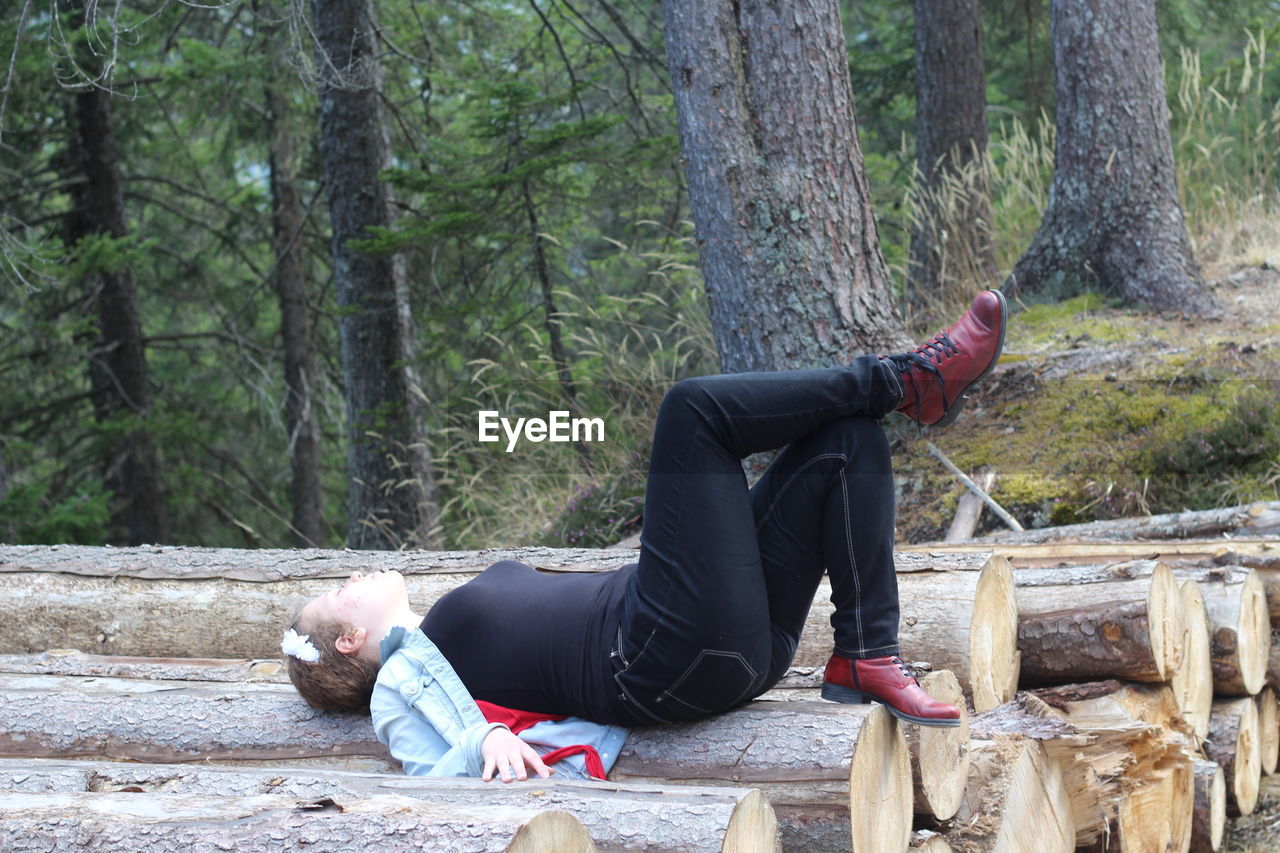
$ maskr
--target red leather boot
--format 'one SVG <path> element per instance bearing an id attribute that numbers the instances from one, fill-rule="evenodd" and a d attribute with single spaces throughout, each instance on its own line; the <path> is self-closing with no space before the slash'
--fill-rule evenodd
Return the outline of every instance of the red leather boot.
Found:
<path id="1" fill-rule="evenodd" d="M 950 328 L 908 353 L 880 357 L 893 363 L 900 371 L 905 395 L 897 410 L 921 425 L 946 426 L 957 417 L 967 399 L 965 393 L 970 386 L 988 374 L 995 365 L 1002 351 L 1007 317 L 1007 306 L 1003 294 L 996 290 L 987 290 L 978 295 L 965 315 Z"/>
<path id="2" fill-rule="evenodd" d="M 843 703 L 859 703 L 882 702 L 892 714 L 902 720 L 926 726 L 950 727 L 959 725 L 961 713 L 958 707 L 935 700 L 922 689 L 915 677 L 898 656 L 853 660 L 833 654 L 827 664 L 821 691 L 822 698 Z"/>

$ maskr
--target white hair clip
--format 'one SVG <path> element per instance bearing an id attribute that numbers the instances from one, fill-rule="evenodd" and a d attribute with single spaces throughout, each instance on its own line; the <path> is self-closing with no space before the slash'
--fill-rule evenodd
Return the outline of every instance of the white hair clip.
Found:
<path id="1" fill-rule="evenodd" d="M 309 635 L 300 635 L 291 627 L 284 634 L 281 647 L 283 652 L 306 662 L 317 662 L 321 659 L 319 651 L 309 640 Z"/>

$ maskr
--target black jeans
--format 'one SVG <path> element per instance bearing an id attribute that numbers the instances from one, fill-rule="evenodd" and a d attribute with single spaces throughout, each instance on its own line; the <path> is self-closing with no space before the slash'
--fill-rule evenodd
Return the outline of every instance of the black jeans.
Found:
<path id="1" fill-rule="evenodd" d="M 646 492 L 639 564 L 626 585 L 612 660 L 616 689 L 613 712 L 634 725 L 701 718 L 762 694 L 780 679 L 794 657 L 800 634 L 825 567 L 833 589 L 834 650 L 852 658 L 897 654 L 898 600 L 893 560 L 894 488 L 887 440 L 878 420 L 899 404 L 903 390 L 896 370 L 873 356 L 863 356 L 842 367 L 702 376 L 679 381 L 666 393 L 657 417 Z M 785 446 L 761 478 L 749 491 L 740 461 L 748 454 Z"/>

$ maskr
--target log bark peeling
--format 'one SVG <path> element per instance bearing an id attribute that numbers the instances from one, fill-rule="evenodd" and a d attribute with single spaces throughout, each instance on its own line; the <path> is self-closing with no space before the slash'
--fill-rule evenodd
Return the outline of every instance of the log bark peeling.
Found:
<path id="1" fill-rule="evenodd" d="M 1120 678 L 1137 681 L 1164 682 L 1181 667 L 1186 629 L 1181 596 L 1174 575 L 1165 564 L 1154 561 L 1133 561 L 1109 565 L 1046 569 L 1020 569 L 1015 572 L 1019 619 L 1019 649 L 1022 658 L 1021 679 L 1026 685 Z"/>

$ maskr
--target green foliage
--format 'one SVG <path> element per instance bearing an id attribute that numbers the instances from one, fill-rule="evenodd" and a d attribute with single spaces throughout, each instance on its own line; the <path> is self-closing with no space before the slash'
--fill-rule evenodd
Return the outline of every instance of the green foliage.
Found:
<path id="1" fill-rule="evenodd" d="M 0 500 L 0 541 L 16 544 L 68 543 L 75 544 L 99 544 L 104 539 L 110 515 L 108 506 L 111 495 L 97 486 L 89 485 L 60 497 L 50 497 L 50 483 L 32 484 L 13 486 Z"/>
<path id="2" fill-rule="evenodd" d="M 0 540 L 111 542 L 116 499 L 101 487 L 105 450 L 145 428 L 157 447 L 175 539 L 189 544 L 258 546 L 290 543 L 289 456 L 270 183 L 268 89 L 278 100 L 277 128 L 294 141 L 287 165 L 307 216 L 298 241 L 306 274 L 328 546 L 340 544 L 346 524 L 346 411 L 317 123 L 315 51 L 299 5 L 124 3 L 67 41 L 47 12 L 18 2 L 0 10 L 0 54 L 14 62 L 0 122 L 0 167 L 8 178 L 0 227 L 0 449 Z M 422 4 L 393 0 L 378 4 L 392 164 L 384 176 L 395 192 L 399 220 L 356 243 L 361 251 L 403 253 L 429 441 L 436 464 L 444 547 L 485 547 L 500 543 L 605 544 L 634 532 L 654 412 L 666 386 L 683 376 L 715 372 L 717 363 L 684 190 L 658 7 L 641 2 Z M 1275 409 L 1256 396 L 1098 382 L 1046 390 L 1043 407 L 1011 402 L 998 428 L 1018 427 L 1017 441 L 980 431 L 963 461 L 1017 458 L 1019 470 L 1000 480 L 1003 497 L 1031 518 L 1086 518 L 1128 509 L 1276 494 Z M 1275 1 L 1172 0 L 1159 6 L 1183 204 L 1201 257 L 1273 259 L 1275 202 L 1279 75 L 1264 50 L 1277 42 Z M 1010 269 L 1039 223 L 1053 169 L 1052 81 L 1046 2 L 989 0 L 982 5 L 992 142 L 985 168 L 993 190 L 999 268 Z M 915 109 L 912 8 L 879 0 L 842 6 L 863 151 L 885 255 L 900 279 L 910 232 Z M 79 167 L 72 148 L 75 86 L 97 73 L 110 89 L 129 233 L 66 244 Z M 98 420 L 90 397 L 89 360 L 100 355 L 96 294 L 101 274 L 125 270 L 136 280 L 153 402 L 144 416 Z M 611 440 L 586 454 L 573 448 L 525 445 L 512 455 L 474 441 L 478 407 L 536 414 L 568 407 L 569 383 L 584 414 L 605 416 Z M 1057 344 L 1060 326 L 1072 325 L 1078 345 L 1114 342 L 1133 332 L 1094 297 L 1020 314 L 1025 352 Z M 1047 441 L 1088 462 L 1083 481 L 1036 450 Z M 951 309 L 923 303 L 906 307 L 913 322 L 933 325 Z M 551 357 L 552 327 L 563 337 L 563 364 Z M 955 494 L 921 473 L 917 488 Z M 1193 424 L 1210 449 L 1174 428 Z"/>

